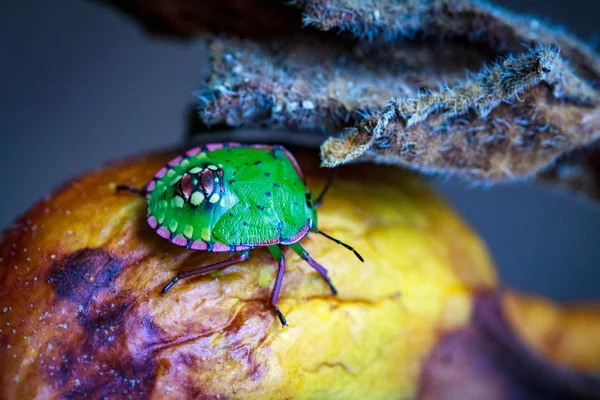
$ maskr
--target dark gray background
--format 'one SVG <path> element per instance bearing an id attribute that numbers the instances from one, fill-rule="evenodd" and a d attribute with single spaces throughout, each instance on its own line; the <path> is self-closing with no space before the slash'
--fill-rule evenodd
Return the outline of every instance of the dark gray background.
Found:
<path id="1" fill-rule="evenodd" d="M 0 228 L 8 226 L 13 219 L 32 205 L 34 201 L 65 180 L 113 159 L 180 142 L 184 132 L 184 109 L 190 103 L 192 91 L 198 87 L 207 68 L 205 45 L 202 39 L 184 43 L 146 36 L 135 23 L 110 9 L 89 1 L 77 0 L 51 1 L 3 0 L 0 9 L 0 139 Z M 586 201 L 547 187 L 520 184 L 490 188 L 468 188 L 456 182 L 436 182 L 437 186 L 486 240 L 499 267 L 501 277 L 509 286 L 545 294 L 559 300 L 600 298 L 600 208 Z M 521 12 L 534 13 L 560 23 L 586 40 L 593 41 L 600 8 L 598 0 L 549 1 L 545 0 L 504 0 L 496 3 Z"/>

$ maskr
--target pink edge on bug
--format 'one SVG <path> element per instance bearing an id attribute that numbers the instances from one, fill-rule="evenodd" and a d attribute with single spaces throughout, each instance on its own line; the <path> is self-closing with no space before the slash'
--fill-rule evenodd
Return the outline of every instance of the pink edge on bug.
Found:
<path id="1" fill-rule="evenodd" d="M 188 241 L 185 237 L 181 235 L 177 235 L 170 241 L 173 243 L 179 246 L 183 246 L 183 247 L 187 246 Z"/>
<path id="2" fill-rule="evenodd" d="M 273 148 L 273 146 L 269 145 L 252 145 L 251 148 L 260 149 L 272 150 Z"/>
<path id="3" fill-rule="evenodd" d="M 156 228 L 158 224 L 156 218 L 153 216 L 149 216 L 147 219 L 147 221 L 149 225 L 152 229 L 154 229 Z"/>
<path id="4" fill-rule="evenodd" d="M 156 186 L 156 183 L 153 179 L 147 186 L 146 191 L 147 193 L 153 191 Z"/>
<path id="5" fill-rule="evenodd" d="M 255 244 L 258 246 L 267 246 L 281 243 L 280 239 L 278 238 L 274 238 L 274 239 L 258 242 Z"/>
<path id="6" fill-rule="evenodd" d="M 308 224 L 307 224 L 295 235 L 288 239 L 281 242 L 283 244 L 291 244 L 297 242 L 304 237 L 308 233 L 309 229 L 310 229 Z"/>
<path id="7" fill-rule="evenodd" d="M 191 149 L 186 152 L 186 155 L 190 157 L 195 155 L 201 152 L 201 148 L 200 147 L 196 147 Z"/>
<path id="8" fill-rule="evenodd" d="M 167 167 L 163 167 L 155 174 L 155 178 L 158 179 L 162 178 L 166 173 L 167 171 Z"/>
<path id="9" fill-rule="evenodd" d="M 215 252 L 226 252 L 231 251 L 231 247 L 230 246 L 220 242 L 216 242 L 213 244 L 212 251 Z"/>
<path id="10" fill-rule="evenodd" d="M 171 235 L 170 231 L 165 227 L 164 226 L 160 226 L 156 231 L 158 235 L 166 239 L 169 239 Z"/>
<path id="11" fill-rule="evenodd" d="M 289 159 L 297 173 L 300 177 L 304 183 L 306 183 L 305 178 L 301 169 L 299 165 L 293 155 L 286 149 L 284 147 L 280 147 L 280 149 L 286 156 Z"/>
<path id="12" fill-rule="evenodd" d="M 196 240 L 191 244 L 190 249 L 195 250 L 207 250 L 208 246 L 207 243 L 201 240 Z"/>
<path id="13" fill-rule="evenodd" d="M 224 146 L 224 144 L 222 143 L 212 143 L 210 144 L 206 144 L 205 146 L 208 151 L 210 151 L 223 148 Z"/>
<path id="14" fill-rule="evenodd" d="M 242 245 L 238 245 L 234 246 L 234 251 L 240 251 L 249 250 L 253 248 L 252 246 Z"/>
<path id="15" fill-rule="evenodd" d="M 181 161 L 184 158 L 181 156 L 179 156 L 169 161 L 168 165 L 173 167 L 178 165 Z"/>

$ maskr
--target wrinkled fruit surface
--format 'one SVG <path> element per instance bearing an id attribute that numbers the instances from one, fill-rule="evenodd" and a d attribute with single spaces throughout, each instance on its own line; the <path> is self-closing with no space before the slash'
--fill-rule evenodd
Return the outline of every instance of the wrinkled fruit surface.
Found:
<path id="1" fill-rule="evenodd" d="M 319 210 L 319 229 L 354 246 L 366 258 L 364 265 L 343 247 L 312 233 L 300 242 L 314 258 L 327 267 L 340 295 L 333 297 L 321 277 L 289 249 L 283 250 L 288 263 L 279 305 L 290 326 L 283 328 L 267 304 L 278 267 L 265 249 L 252 250 L 250 260 L 176 285 L 165 295 L 159 294 L 162 287 L 176 272 L 212 263 L 228 256 L 187 250 L 171 244 L 154 233 L 145 222 L 145 200 L 129 193 L 115 193 L 116 184 L 144 185 L 175 153 L 161 152 L 110 165 L 72 181 L 38 203 L 3 235 L 0 248 L 0 398 L 47 398 L 218 398 L 280 399 L 285 398 L 383 399 L 409 397 L 416 395 L 423 362 L 444 332 L 459 328 L 470 321 L 475 291 L 495 286 L 495 275 L 483 244 L 448 206 L 415 178 L 388 167 L 366 165 L 341 167 L 333 186 Z M 318 193 L 326 180 L 327 172 L 318 168 L 318 156 L 296 153 L 312 191 Z"/>

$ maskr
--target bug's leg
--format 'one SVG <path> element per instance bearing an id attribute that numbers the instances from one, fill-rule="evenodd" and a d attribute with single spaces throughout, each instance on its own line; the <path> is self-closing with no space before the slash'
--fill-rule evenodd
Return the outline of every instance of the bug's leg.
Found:
<path id="1" fill-rule="evenodd" d="M 313 231 L 321 235 L 322 235 L 331 240 L 351 251 L 352 251 L 361 262 L 365 262 L 362 256 L 352 247 L 329 235 L 315 228 Z"/>
<path id="2" fill-rule="evenodd" d="M 279 267 L 273 291 L 271 295 L 271 305 L 277 315 L 283 326 L 287 326 L 286 320 L 284 316 L 279 309 L 276 304 L 278 300 L 280 292 L 282 281 L 285 271 L 286 264 L 285 263 L 285 259 L 279 247 L 275 245 L 276 246 L 269 246 L 268 248 L 271 254 L 276 261 L 279 261 Z"/>
<path id="3" fill-rule="evenodd" d="M 317 271 L 325 280 L 329 286 L 333 294 L 337 296 L 337 290 L 332 283 L 328 275 L 328 271 L 321 265 L 314 260 L 299 243 L 294 243 L 289 245 L 296 253 Z"/>
<path id="4" fill-rule="evenodd" d="M 236 263 L 241 262 L 249 258 L 249 252 L 245 251 L 235 256 L 223 261 L 213 264 L 178 273 L 162 290 L 163 294 L 167 292 L 174 284 L 183 279 L 189 278 L 198 275 L 218 269 L 223 268 Z"/>
<path id="5" fill-rule="evenodd" d="M 334 178 L 337 171 L 337 169 L 332 169 L 327 182 L 325 186 L 321 192 L 318 196 L 314 203 L 315 206 L 319 206 L 322 202 L 323 198 L 330 188 Z"/>
<path id="6" fill-rule="evenodd" d="M 146 187 L 141 188 L 137 188 L 132 186 L 126 185 L 118 185 L 116 188 L 117 191 L 127 191 L 140 195 L 145 196 L 146 194 Z"/>

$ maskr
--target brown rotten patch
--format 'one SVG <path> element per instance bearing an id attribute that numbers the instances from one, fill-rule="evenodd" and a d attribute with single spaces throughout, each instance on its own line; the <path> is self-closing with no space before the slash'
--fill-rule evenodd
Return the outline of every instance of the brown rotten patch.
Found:
<path id="1" fill-rule="evenodd" d="M 600 372 L 600 359 L 589 356 L 599 350 L 600 313 L 594 308 L 576 313 L 553 306 L 534 307 L 511 299 L 506 308 L 511 322 L 500 335 L 461 335 L 484 315 L 496 316 L 493 307 L 481 308 L 480 292 L 493 293 L 498 283 L 483 244 L 454 212 L 414 177 L 390 167 L 365 164 L 340 167 L 338 176 L 318 212 L 321 229 L 353 244 L 367 260 L 362 264 L 335 243 L 310 234 L 302 242 L 313 257 L 327 266 L 340 294 L 334 297 L 320 276 L 299 258 L 287 252 L 287 268 L 279 304 L 290 326 L 283 328 L 267 304 L 278 266 L 264 249 L 253 250 L 249 260 L 177 285 L 164 296 L 160 290 L 177 272 L 219 261 L 227 256 L 183 249 L 159 237 L 146 225 L 144 198 L 115 190 L 117 183 L 142 187 L 175 154 L 162 152 L 115 164 L 80 177 L 42 200 L 5 232 L 0 242 L 0 369 L 0 398 L 238 398 L 261 399 L 333 397 L 354 398 L 414 398 L 420 391 L 465 384 L 510 388 L 534 377 L 540 382 L 527 393 L 546 393 L 548 388 L 559 388 L 561 393 L 585 396 L 579 382 L 597 382 L 588 376 Z M 532 349 L 540 354 L 534 368 L 508 373 L 503 365 L 485 374 L 469 374 L 457 363 L 433 368 L 439 350 L 449 343 L 463 356 L 480 364 L 494 363 L 498 352 L 487 351 L 508 337 L 524 349 Z M 295 152 L 313 191 L 320 189 L 327 179 L 316 154 Z M 566 381 L 548 381 L 546 371 L 568 370 Z M 564 345 L 549 347 L 544 338 L 563 331 Z M 530 355 L 515 351 L 509 355 L 512 363 L 530 362 Z"/>

